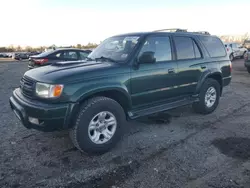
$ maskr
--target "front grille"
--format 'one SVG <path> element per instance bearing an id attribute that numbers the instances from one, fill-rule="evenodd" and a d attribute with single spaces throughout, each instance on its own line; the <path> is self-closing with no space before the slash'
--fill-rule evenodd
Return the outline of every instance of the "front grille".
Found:
<path id="1" fill-rule="evenodd" d="M 23 77 L 20 82 L 21 86 L 20 84 L 21 91 L 24 96 L 29 98 L 33 98 L 34 96 L 34 94 L 35 82 L 31 79 L 26 76 L 23 76 Z"/>

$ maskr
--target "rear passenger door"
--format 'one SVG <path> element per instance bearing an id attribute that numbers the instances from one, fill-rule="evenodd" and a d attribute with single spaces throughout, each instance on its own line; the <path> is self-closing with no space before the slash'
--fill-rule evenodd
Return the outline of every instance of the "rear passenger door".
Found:
<path id="1" fill-rule="evenodd" d="M 201 50 L 197 42 L 194 38 L 187 36 L 178 36 L 174 35 L 173 38 L 174 43 L 175 47 L 177 64 L 178 68 L 178 71 L 176 83 L 178 88 L 176 94 L 180 96 L 190 95 L 194 93 L 200 77 L 202 72 L 206 69 L 206 67 L 204 63 L 203 54 L 202 56 Z"/>

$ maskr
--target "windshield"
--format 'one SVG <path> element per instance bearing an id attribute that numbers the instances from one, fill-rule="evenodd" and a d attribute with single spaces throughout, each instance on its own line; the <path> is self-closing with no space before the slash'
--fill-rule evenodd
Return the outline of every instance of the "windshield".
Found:
<path id="1" fill-rule="evenodd" d="M 89 54 L 88 58 L 94 59 L 103 59 L 105 58 L 114 61 L 119 62 L 123 62 L 127 60 L 127 58 L 130 54 L 134 48 L 136 44 L 137 44 L 140 37 L 138 36 L 119 36 L 117 37 L 112 37 L 107 39 L 98 46 L 93 52 Z"/>

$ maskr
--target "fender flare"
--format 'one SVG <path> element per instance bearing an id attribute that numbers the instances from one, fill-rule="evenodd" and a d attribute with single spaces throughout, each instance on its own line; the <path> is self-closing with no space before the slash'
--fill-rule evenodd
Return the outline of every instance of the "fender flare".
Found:
<path id="1" fill-rule="evenodd" d="M 126 100 L 126 104 L 128 107 L 129 109 L 132 105 L 132 101 L 131 98 L 129 94 L 129 92 L 125 86 L 119 85 L 115 85 L 111 86 L 108 86 L 100 87 L 96 89 L 90 90 L 85 93 L 84 93 L 80 96 L 78 98 L 76 102 L 79 103 L 80 103 L 85 100 L 91 97 L 92 96 L 96 96 L 100 93 L 113 92 L 117 92 L 117 94 L 121 94 L 120 96 L 124 99 Z"/>
<path id="2" fill-rule="evenodd" d="M 221 86 L 221 94 L 222 92 L 223 84 L 222 73 L 216 69 L 217 70 L 211 70 L 207 71 L 202 74 L 200 79 L 198 83 L 197 84 L 196 88 L 196 92 L 194 93 L 199 94 L 202 86 L 206 79 L 209 78 L 218 77 L 220 79 L 219 82 Z"/>

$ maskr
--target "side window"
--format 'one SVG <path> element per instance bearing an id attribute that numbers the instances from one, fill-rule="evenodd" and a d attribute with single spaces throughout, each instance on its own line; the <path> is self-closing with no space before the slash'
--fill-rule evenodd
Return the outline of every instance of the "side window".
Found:
<path id="1" fill-rule="evenodd" d="M 241 48 L 243 46 L 240 44 L 236 44 L 237 46 L 237 48 Z"/>
<path id="2" fill-rule="evenodd" d="M 195 42 L 189 37 L 174 37 L 175 46 L 176 46 L 177 55 L 177 59 L 180 60 L 187 59 L 191 59 L 200 58 L 201 56 L 200 52 Z"/>
<path id="3" fill-rule="evenodd" d="M 56 52 L 50 55 L 49 56 L 53 58 L 58 59 L 63 58 L 63 52 L 61 51 L 57 52 Z"/>
<path id="4" fill-rule="evenodd" d="M 77 54 L 77 52 L 75 51 L 65 51 L 64 54 L 64 58 L 66 59 L 73 60 L 77 60 L 78 59 Z"/>
<path id="5" fill-rule="evenodd" d="M 226 55 L 226 51 L 224 46 L 220 39 L 216 37 L 212 36 L 199 36 L 199 38 L 204 45 L 208 52 L 211 57 L 221 57 Z"/>
<path id="6" fill-rule="evenodd" d="M 156 62 L 165 61 L 173 60 L 172 59 L 171 48 L 170 41 L 169 37 L 161 36 L 149 36 L 146 40 L 139 54 L 139 56 L 143 54 L 141 53 L 148 52 L 153 52 L 156 60 Z"/>
<path id="7" fill-rule="evenodd" d="M 88 55 L 88 53 L 83 52 L 79 52 L 80 54 L 80 59 L 85 59 Z"/>

